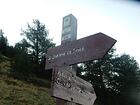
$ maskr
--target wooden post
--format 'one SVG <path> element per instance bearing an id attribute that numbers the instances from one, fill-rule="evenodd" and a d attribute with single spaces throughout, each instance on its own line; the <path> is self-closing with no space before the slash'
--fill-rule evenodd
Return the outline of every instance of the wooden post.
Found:
<path id="1" fill-rule="evenodd" d="M 71 14 L 69 15 L 68 15 L 63 18 L 62 31 L 61 41 L 61 45 L 64 44 L 66 44 L 72 41 L 77 40 L 77 19 Z M 56 105 L 76 105 L 78 104 L 74 103 L 62 100 L 63 99 L 56 99 Z M 72 72 L 76 75 L 76 71 L 74 65 L 72 68 Z"/>

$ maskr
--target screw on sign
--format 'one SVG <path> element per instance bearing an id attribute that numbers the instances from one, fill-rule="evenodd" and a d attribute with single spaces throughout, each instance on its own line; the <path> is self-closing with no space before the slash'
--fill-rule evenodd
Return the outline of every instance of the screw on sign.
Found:
<path id="1" fill-rule="evenodd" d="M 66 44 L 61 45 L 53 48 L 48 49 L 48 52 L 46 56 L 46 66 L 45 68 L 46 70 L 51 69 L 54 67 L 58 67 L 67 66 L 83 62 L 97 59 L 102 58 L 108 51 L 108 50 L 112 48 L 112 47 L 116 42 L 116 40 L 102 33 L 98 33 L 94 35 L 93 35 L 77 40 L 70 42 Z"/>

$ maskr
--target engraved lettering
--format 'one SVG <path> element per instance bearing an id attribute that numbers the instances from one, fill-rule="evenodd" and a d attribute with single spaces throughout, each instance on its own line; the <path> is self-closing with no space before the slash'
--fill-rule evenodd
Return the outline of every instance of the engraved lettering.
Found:
<path id="1" fill-rule="evenodd" d="M 84 47 L 80 47 L 82 48 L 75 48 L 71 50 L 57 54 L 53 55 L 48 57 L 47 60 L 53 60 L 57 58 L 67 56 L 68 55 L 77 54 L 84 51 Z"/>
<path id="2" fill-rule="evenodd" d="M 74 84 L 78 81 L 74 80 L 77 79 L 71 75 L 66 73 L 62 71 L 57 71 L 57 73 L 55 77 L 55 81 L 54 81 L 56 84 L 71 90 L 74 92 L 76 92 L 80 95 L 83 96 L 83 94 L 86 98 L 89 94 L 89 93 L 83 90 L 84 89 L 80 86 Z"/>

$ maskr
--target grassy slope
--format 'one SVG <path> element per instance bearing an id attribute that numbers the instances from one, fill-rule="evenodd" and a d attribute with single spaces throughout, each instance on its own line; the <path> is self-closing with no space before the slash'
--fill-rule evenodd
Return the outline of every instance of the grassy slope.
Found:
<path id="1" fill-rule="evenodd" d="M 36 85 L 26 83 L 16 79 L 14 79 L 11 77 L 6 76 L 4 75 L 0 75 L 0 105 L 55 105 L 53 100 L 48 93 L 49 93 L 49 89 L 44 87 L 34 86 Z"/>

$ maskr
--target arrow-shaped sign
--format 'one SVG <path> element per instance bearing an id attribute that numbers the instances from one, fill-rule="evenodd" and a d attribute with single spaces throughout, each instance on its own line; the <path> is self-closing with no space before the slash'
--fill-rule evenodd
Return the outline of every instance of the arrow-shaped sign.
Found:
<path id="1" fill-rule="evenodd" d="M 92 86 L 93 85 L 88 82 L 80 78 L 75 75 L 74 76 L 71 69 L 73 69 L 70 66 L 68 67 L 55 68 L 53 72 L 52 90 L 52 96 L 63 99 L 69 101 L 76 103 L 78 103 L 82 105 L 93 105 L 94 102 L 96 98 L 96 95 Z"/>
<path id="2" fill-rule="evenodd" d="M 53 48 L 48 49 L 48 52 L 46 56 L 46 65 L 45 69 L 51 69 L 55 67 L 57 67 L 66 66 L 83 62 L 97 59 L 102 58 L 107 52 L 116 42 L 116 40 L 102 33 L 98 33 L 93 35 L 74 41 L 73 41 L 69 43 L 64 44 Z"/>

